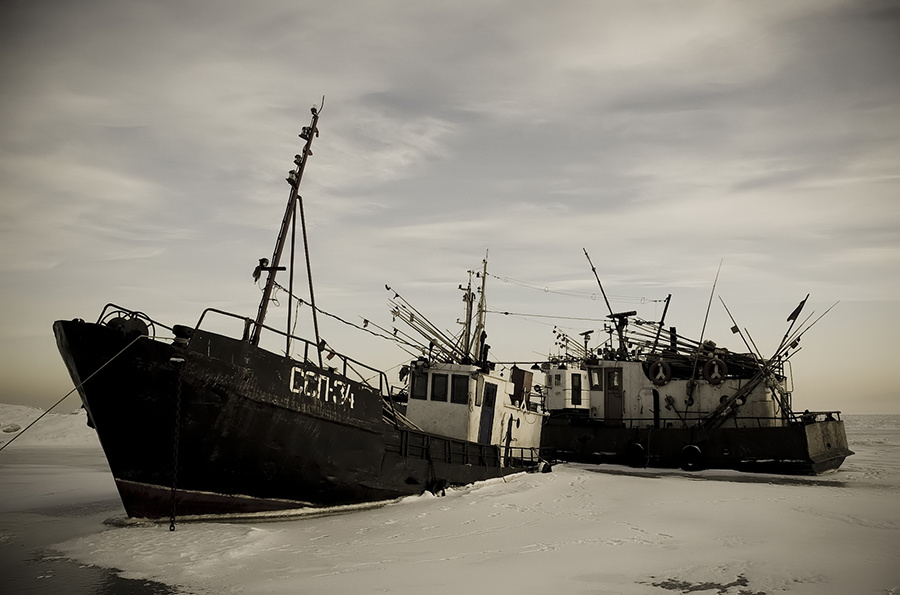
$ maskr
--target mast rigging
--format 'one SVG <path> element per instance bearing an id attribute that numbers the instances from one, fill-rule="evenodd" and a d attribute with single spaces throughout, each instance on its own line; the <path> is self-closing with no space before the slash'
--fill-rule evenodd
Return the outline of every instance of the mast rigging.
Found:
<path id="1" fill-rule="evenodd" d="M 253 332 L 248 341 L 253 345 L 258 345 L 268 308 L 276 283 L 275 279 L 278 271 L 286 269 L 279 265 L 287 238 L 288 229 L 292 229 L 292 253 L 296 227 L 296 212 L 299 208 L 301 228 L 305 251 L 312 314 L 319 361 L 321 366 L 321 351 L 322 341 L 319 334 L 310 260 L 302 198 L 299 194 L 299 187 L 309 156 L 313 154 L 311 149 L 313 138 L 318 137 L 317 121 L 324 104 L 324 97 L 320 107 L 311 107 L 311 124 L 303 129 L 299 136 L 306 141 L 300 154 L 295 155 L 295 169 L 291 170 L 286 180 L 291 188 L 289 197 L 271 261 L 261 259 L 253 274 L 257 280 L 263 271 L 267 273 L 266 281 L 254 325 Z M 287 351 L 290 351 L 290 312 L 287 333 Z M 289 284 L 289 295 L 293 294 L 293 271 L 292 269 Z M 291 259 L 293 265 L 293 253 Z"/>

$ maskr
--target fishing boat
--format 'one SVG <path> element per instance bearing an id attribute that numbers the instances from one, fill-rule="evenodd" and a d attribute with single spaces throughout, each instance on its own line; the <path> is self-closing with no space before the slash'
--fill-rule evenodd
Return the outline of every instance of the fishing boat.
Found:
<path id="1" fill-rule="evenodd" d="M 433 370 L 426 387 L 432 398 L 408 410 L 425 428 L 403 415 L 385 373 L 331 349 L 319 334 L 302 199 L 298 191 L 318 128 L 321 107 L 313 109 L 310 123 L 299 136 L 306 142 L 287 178 L 290 192 L 272 258 L 259 260 L 253 279 L 266 278 L 257 315 L 252 318 L 208 307 L 194 325 L 165 324 L 138 310 L 108 304 L 94 323 L 79 319 L 54 322 L 53 329 L 60 352 L 98 436 L 128 517 L 170 519 L 173 530 L 176 516 L 246 513 L 374 502 L 536 469 L 538 437 L 530 442 L 500 444 L 503 398 L 490 403 L 484 395 L 496 390 L 483 363 L 461 363 L 448 373 L 447 404 L 439 400 L 441 377 Z M 298 215 L 306 259 L 315 338 L 302 338 L 264 324 L 272 300 L 286 244 L 293 246 Z M 215 317 L 235 325 L 233 336 L 209 330 L 206 325 Z M 286 342 L 283 354 L 259 346 L 263 333 Z M 291 326 L 291 300 L 295 298 L 292 270 L 288 294 L 288 330 Z M 473 433 L 449 428 L 466 428 L 477 418 L 479 431 Z M 411 391 L 417 395 L 421 385 L 417 379 Z M 445 425 L 427 422 L 442 416 Z M 411 378 L 421 379 L 421 365 Z"/>
<path id="2" fill-rule="evenodd" d="M 537 385 L 549 415 L 540 444 L 562 460 L 623 463 L 639 467 L 680 467 L 686 470 L 721 468 L 773 473 L 818 474 L 836 470 L 852 452 L 849 448 L 840 411 L 795 411 L 788 367 L 803 334 L 822 317 L 796 325 L 808 295 L 787 318 L 790 325 L 774 355 L 764 359 L 735 323 L 731 330 L 743 338 L 747 352 L 734 352 L 709 341 L 696 341 L 678 334 L 675 327 L 663 328 L 671 295 L 667 296 L 661 320 L 654 322 L 639 318 L 636 311 L 614 313 L 608 303 L 607 339 L 597 347 L 588 346 L 592 330 L 582 334 L 582 340 L 573 340 L 560 331 L 556 339 L 563 352 L 535 366 L 535 372 L 542 375 Z"/>

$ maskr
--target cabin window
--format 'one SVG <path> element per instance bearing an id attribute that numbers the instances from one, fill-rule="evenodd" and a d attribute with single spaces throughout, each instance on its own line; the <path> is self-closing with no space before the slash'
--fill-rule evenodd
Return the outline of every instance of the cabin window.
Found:
<path id="1" fill-rule="evenodd" d="M 450 399 L 452 403 L 463 404 L 468 404 L 469 375 L 464 375 L 452 374 L 451 393 Z"/>
<path id="2" fill-rule="evenodd" d="M 427 397 L 427 383 L 428 377 L 426 373 L 422 372 L 414 372 L 411 377 L 411 398 L 425 400 Z"/>
<path id="3" fill-rule="evenodd" d="M 581 374 L 572 374 L 571 379 L 571 402 L 572 406 L 580 406 L 582 401 L 581 397 L 582 379 Z"/>
<path id="4" fill-rule="evenodd" d="M 554 383 L 555 386 L 561 386 L 561 374 L 555 374 Z"/>
<path id="5" fill-rule="evenodd" d="M 441 401 L 446 402 L 448 397 L 448 374 L 432 374 L 431 391 L 431 401 Z"/>
<path id="6" fill-rule="evenodd" d="M 589 374 L 590 374 L 591 390 L 599 391 L 603 390 L 602 374 L 600 369 L 592 369 Z"/>
<path id="7" fill-rule="evenodd" d="M 619 387 L 620 383 L 620 369 L 614 369 L 609 376 L 610 389 L 615 389 Z"/>

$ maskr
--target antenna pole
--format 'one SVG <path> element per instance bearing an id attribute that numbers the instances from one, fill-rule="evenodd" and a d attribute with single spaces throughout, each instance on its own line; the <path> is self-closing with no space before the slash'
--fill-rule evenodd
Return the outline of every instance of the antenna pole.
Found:
<path id="1" fill-rule="evenodd" d="M 607 307 L 611 316 L 614 314 L 607 297 L 604 289 L 597 273 L 596 268 L 593 264 L 589 255 L 585 248 L 583 248 L 584 253 L 591 267 L 591 269 L 596 279 Z"/>
<path id="2" fill-rule="evenodd" d="M 693 391 L 698 362 L 701 351 L 703 347 L 703 341 L 705 334 L 705 330 L 708 320 L 710 310 L 719 276 L 724 259 L 721 258 L 717 271 L 712 288 L 701 332 L 699 343 L 692 366 L 691 376 L 687 385 L 686 386 L 688 396 L 690 397 Z"/>
<path id="3" fill-rule="evenodd" d="M 466 288 L 460 287 L 465 293 L 464 300 L 466 303 L 466 316 L 464 330 L 464 343 L 463 348 L 464 354 L 464 359 L 471 359 L 472 343 L 472 339 L 471 335 L 472 329 L 472 311 L 474 296 L 472 292 L 472 275 L 474 271 L 468 270 L 468 283 Z"/>
<path id="4" fill-rule="evenodd" d="M 485 347 L 484 343 L 485 331 L 486 298 L 485 294 L 486 286 L 488 258 L 488 250 L 486 250 L 485 257 L 483 261 L 483 269 L 481 273 L 482 281 L 481 290 L 476 317 L 476 323 L 474 341 L 475 339 L 475 360 L 480 361 L 484 360 L 486 354 L 484 353 Z"/>
<path id="5" fill-rule="evenodd" d="M 651 352 L 655 353 L 657 348 L 662 328 L 663 328 L 665 319 L 670 302 L 671 297 L 671 293 L 667 295 L 665 301 L 665 305 L 657 329 L 656 334 Z"/>

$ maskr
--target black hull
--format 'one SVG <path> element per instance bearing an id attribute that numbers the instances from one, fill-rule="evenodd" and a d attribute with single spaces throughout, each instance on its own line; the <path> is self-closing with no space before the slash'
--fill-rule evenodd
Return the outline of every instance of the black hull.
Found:
<path id="1" fill-rule="evenodd" d="M 552 452 L 556 459 L 583 462 L 624 464 L 639 467 L 682 468 L 688 470 L 712 468 L 771 473 L 798 474 L 820 474 L 837 469 L 847 456 L 854 454 L 848 447 L 843 421 L 822 421 L 806 424 L 794 424 L 776 427 L 722 428 L 711 429 L 695 428 L 661 428 L 610 426 L 594 420 L 558 417 L 549 419 L 542 432 L 541 447 Z"/>
<path id="2" fill-rule="evenodd" d="M 102 445 L 129 517 L 166 518 L 174 511 L 178 515 L 244 513 L 378 501 L 478 481 L 532 468 L 530 462 L 517 466 L 502 466 L 498 447 L 457 441 L 404 428 L 383 419 L 383 399 L 377 390 L 346 378 L 336 371 L 278 356 L 242 341 L 197 330 L 186 345 L 171 344 L 97 324 L 80 321 L 58 321 L 53 324 L 58 346 Z"/>

